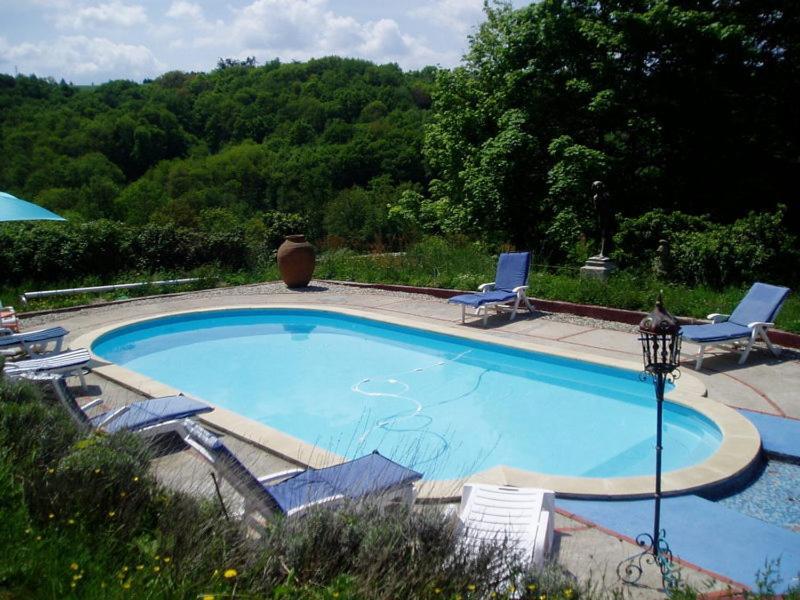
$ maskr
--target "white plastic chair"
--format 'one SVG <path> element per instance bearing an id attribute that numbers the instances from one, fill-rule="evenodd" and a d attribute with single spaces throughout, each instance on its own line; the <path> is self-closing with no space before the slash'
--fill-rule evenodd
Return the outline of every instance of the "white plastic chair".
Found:
<path id="1" fill-rule="evenodd" d="M 523 488 L 482 484 L 466 484 L 463 489 L 459 513 L 461 535 L 467 547 L 475 549 L 486 543 L 503 543 L 522 560 L 540 569 L 551 550 L 554 538 L 555 496 L 553 491 L 534 488 Z"/>

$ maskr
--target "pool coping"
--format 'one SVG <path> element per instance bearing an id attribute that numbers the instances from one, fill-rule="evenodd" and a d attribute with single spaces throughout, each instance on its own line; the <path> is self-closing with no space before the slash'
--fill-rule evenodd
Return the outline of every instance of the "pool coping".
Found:
<path id="1" fill-rule="evenodd" d="M 499 338 L 483 331 L 468 329 L 456 331 L 454 327 L 385 314 L 368 309 L 304 303 L 266 303 L 172 311 L 117 322 L 98 328 L 75 339 L 72 346 L 88 348 L 96 365 L 91 368 L 98 375 L 146 396 L 154 397 L 181 393 L 177 389 L 98 357 L 92 350 L 93 343 L 102 335 L 125 326 L 173 316 L 230 310 L 307 310 L 341 314 L 486 343 L 639 372 L 641 368 L 638 361 L 597 356 L 585 351 L 546 346 L 535 342 Z M 693 493 L 738 476 L 749 469 L 760 456 L 761 440 L 755 425 L 733 409 L 705 397 L 708 390 L 692 372 L 682 371 L 676 387 L 667 394 L 668 401 L 693 409 L 713 421 L 722 433 L 722 442 L 716 453 L 697 465 L 665 473 L 662 478 L 662 494 L 667 495 Z M 465 481 L 493 484 L 536 487 L 555 490 L 562 497 L 608 499 L 652 497 L 654 479 L 650 476 L 607 478 L 589 478 L 549 475 L 502 465 L 498 465 L 459 479 L 421 481 L 419 485 L 419 499 L 429 501 L 457 501 Z M 343 457 L 202 399 L 215 409 L 199 418 L 204 423 L 299 465 L 318 468 L 341 462 Z"/>

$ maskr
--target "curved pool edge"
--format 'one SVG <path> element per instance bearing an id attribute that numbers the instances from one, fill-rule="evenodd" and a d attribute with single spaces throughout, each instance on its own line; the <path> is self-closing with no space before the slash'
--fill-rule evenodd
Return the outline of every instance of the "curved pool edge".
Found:
<path id="1" fill-rule="evenodd" d="M 114 330 L 133 324 L 182 315 L 229 310 L 275 309 L 280 310 L 307 310 L 341 314 L 456 337 L 638 372 L 642 369 L 638 361 L 595 356 L 588 352 L 551 347 L 545 344 L 497 337 L 482 331 L 467 329 L 458 332 L 452 327 L 374 312 L 366 309 L 307 303 L 270 303 L 229 306 L 167 312 L 113 323 L 80 336 L 72 342 L 73 346 L 88 348 L 96 365 L 93 370 L 102 377 L 149 397 L 177 394 L 179 390 L 103 359 L 94 354 L 92 345 L 100 337 Z M 667 394 L 668 401 L 691 409 L 710 419 L 722 432 L 722 443 L 713 455 L 697 465 L 665 473 L 662 479 L 663 495 L 696 492 L 716 486 L 745 472 L 760 457 L 761 441 L 757 430 L 750 422 L 731 408 L 707 398 L 705 386 L 692 372 L 683 372 L 675 388 Z M 549 475 L 502 465 L 498 465 L 460 479 L 423 481 L 419 486 L 420 500 L 441 501 L 458 499 L 463 482 L 469 481 L 504 485 L 529 486 L 551 489 L 563 496 L 578 498 L 613 498 L 617 499 L 653 497 L 653 478 L 649 476 L 610 478 L 587 478 Z M 295 464 L 317 468 L 341 462 L 342 457 L 202 399 L 215 409 L 200 417 L 201 421 L 219 430 L 242 439 Z"/>

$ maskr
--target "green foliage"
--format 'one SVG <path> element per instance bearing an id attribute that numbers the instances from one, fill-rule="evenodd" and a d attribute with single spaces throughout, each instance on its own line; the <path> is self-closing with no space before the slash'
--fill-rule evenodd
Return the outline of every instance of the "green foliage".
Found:
<path id="1" fill-rule="evenodd" d="M 615 238 L 616 250 L 614 256 L 622 266 L 631 267 L 651 264 L 660 238 L 668 240 L 671 246 L 670 277 L 675 281 L 691 285 L 707 285 L 719 287 L 765 280 L 793 284 L 798 276 L 794 267 L 799 257 L 795 237 L 788 230 L 785 220 L 786 208 L 780 205 L 774 213 L 753 213 L 730 224 L 715 224 L 707 217 L 697 217 L 678 212 L 666 213 L 660 210 L 654 210 L 634 219 L 622 219 Z"/>
<path id="2" fill-rule="evenodd" d="M 435 69 L 404 73 L 394 65 L 377 66 L 365 61 L 330 57 L 304 63 L 255 65 L 252 60 L 220 59 L 217 69 L 210 73 L 171 72 L 144 84 L 118 81 L 83 90 L 28 76 L 7 77 L 0 89 L 0 150 L 5 158 L 0 165 L 0 188 L 39 202 L 73 220 L 118 219 L 137 226 L 152 223 L 198 228 L 201 212 L 211 208 L 231 208 L 243 221 L 273 210 L 302 215 L 313 237 L 322 237 L 324 208 L 341 192 L 356 186 L 365 187 L 374 177 L 387 176 L 393 184 L 426 182 L 421 154 L 422 128 Z"/>
<path id="3" fill-rule="evenodd" d="M 577 216 L 584 235 L 596 237 L 589 183 L 595 178 L 606 181 L 616 210 L 629 218 L 656 207 L 692 214 L 709 214 L 714 223 L 726 223 L 745 216 L 754 205 L 768 210 L 796 195 L 792 176 L 800 115 L 793 109 L 799 90 L 797 42 L 798 14 L 740 2 L 688 3 L 671 0 L 648 0 L 636 3 L 557 0 L 533 3 L 516 10 L 504 2 L 488 3 L 486 20 L 472 37 L 464 66 L 439 73 L 423 147 L 437 188 L 429 197 L 461 210 L 456 231 L 495 241 L 510 241 L 520 247 L 546 247 L 555 216 L 569 207 Z M 788 215 L 791 230 L 797 231 L 797 211 Z"/>

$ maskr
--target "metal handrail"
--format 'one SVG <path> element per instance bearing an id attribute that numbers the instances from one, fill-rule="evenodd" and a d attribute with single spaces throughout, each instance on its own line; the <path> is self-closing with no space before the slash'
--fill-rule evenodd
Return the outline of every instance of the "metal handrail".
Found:
<path id="1" fill-rule="evenodd" d="M 190 283 L 200 281 L 201 278 L 185 278 L 183 279 L 176 279 L 146 282 L 119 284 L 62 289 L 58 290 L 49 290 L 25 292 L 20 297 L 21 301 L 25 304 L 31 299 L 48 297 L 52 296 L 67 295 L 85 293 L 97 293 L 137 288 L 154 285 L 162 286 L 169 285 L 177 285 Z"/>

